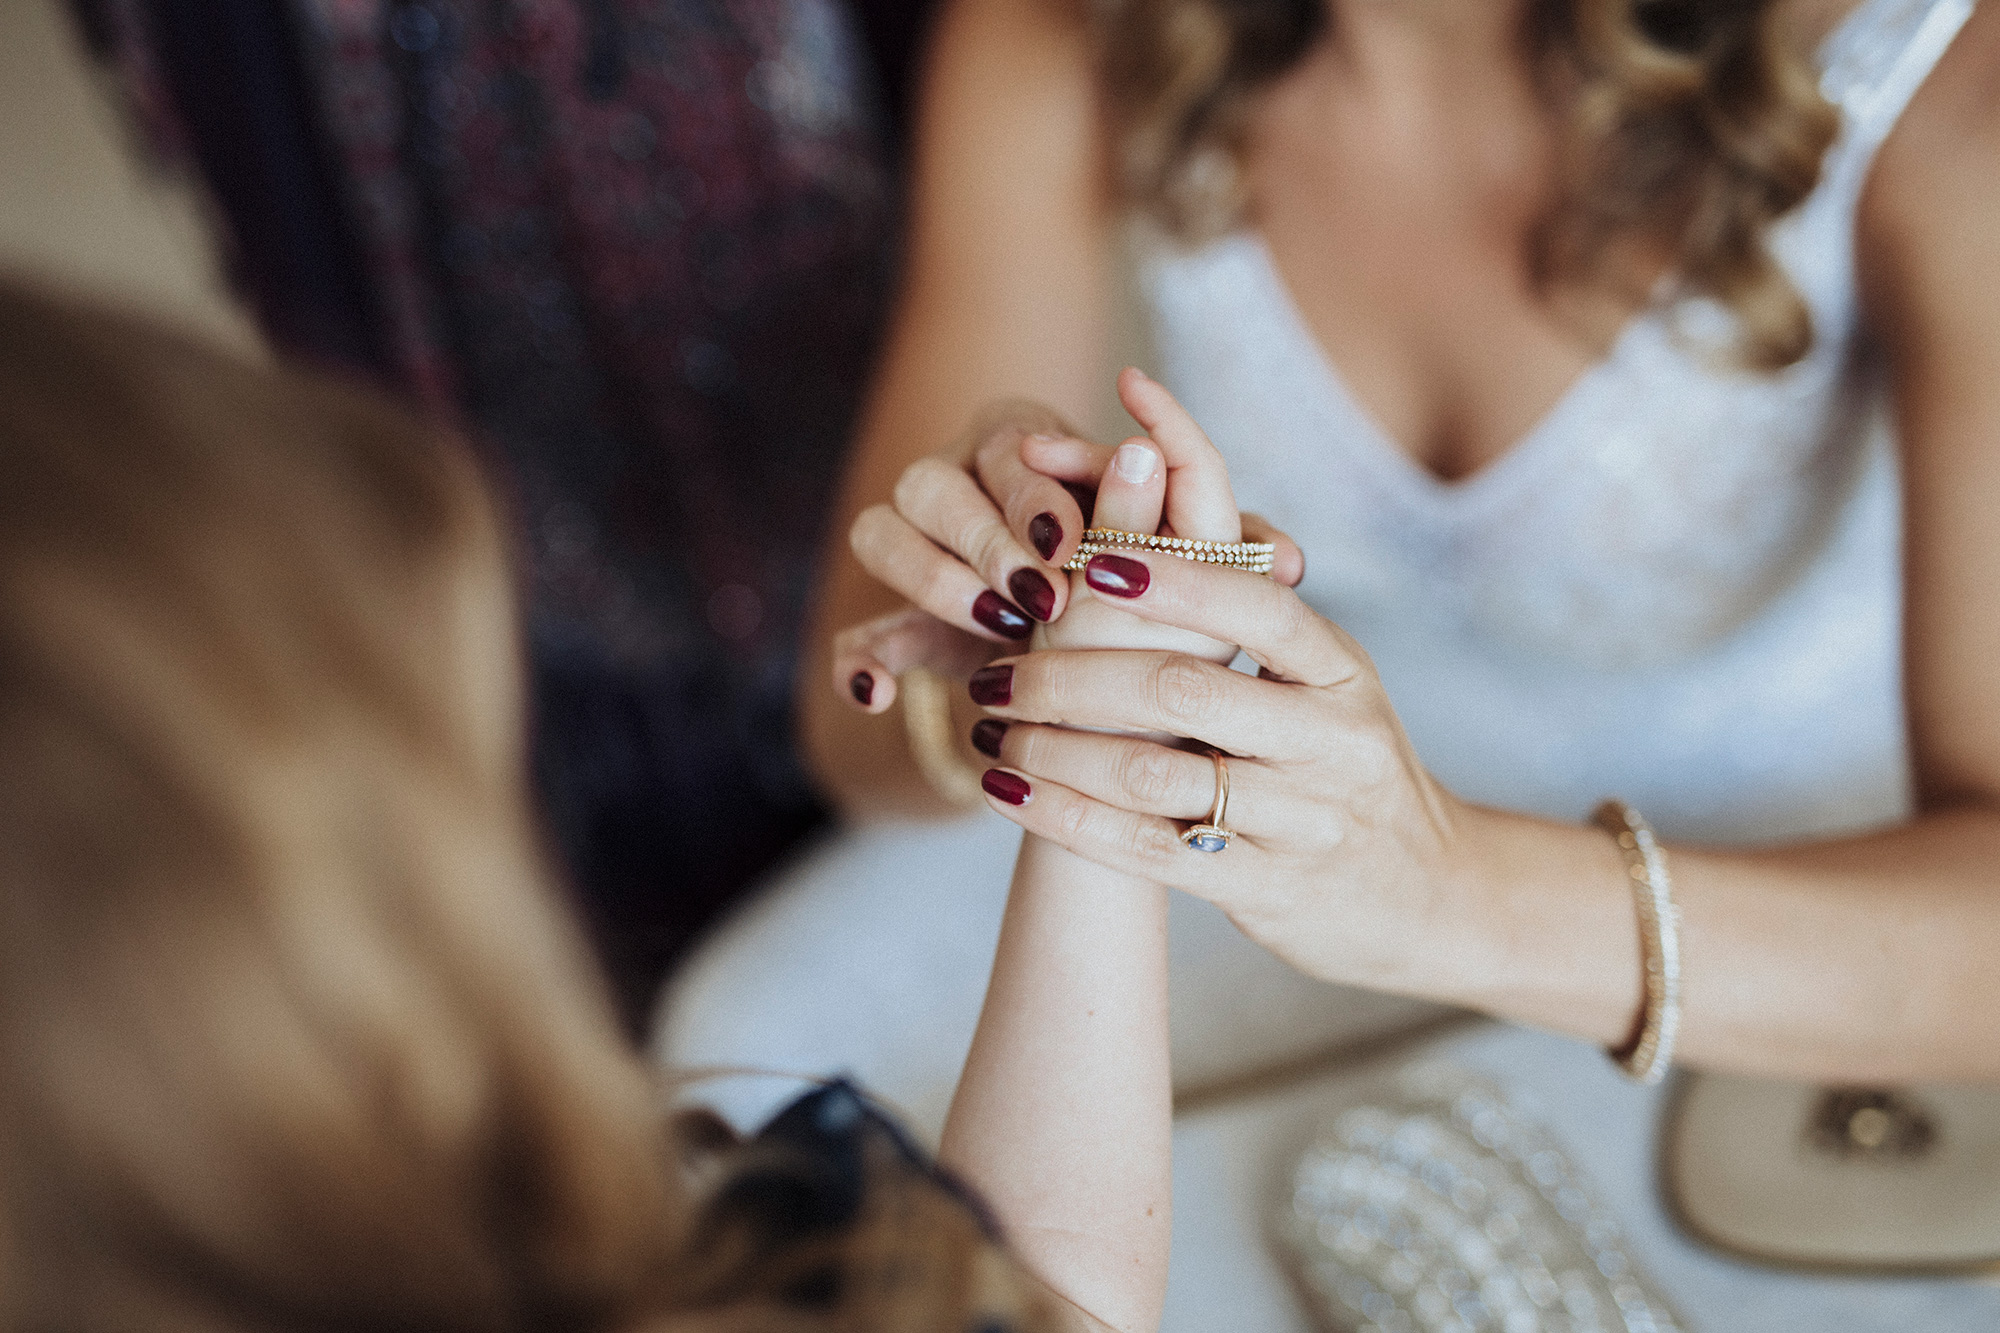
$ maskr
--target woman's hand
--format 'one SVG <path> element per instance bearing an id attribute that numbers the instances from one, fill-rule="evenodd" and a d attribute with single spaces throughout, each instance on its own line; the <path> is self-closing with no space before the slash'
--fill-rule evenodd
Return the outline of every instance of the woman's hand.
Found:
<path id="1" fill-rule="evenodd" d="M 837 633 L 830 662 L 834 688 L 857 709 L 878 714 L 894 704 L 897 676 L 919 665 L 959 680 L 1064 614 L 1076 593 L 1063 569 L 1089 520 L 1082 505 L 1093 504 L 1118 450 L 1081 439 L 1046 407 L 1017 401 L 997 404 L 983 412 L 966 434 L 961 465 L 942 457 L 920 459 L 901 474 L 890 502 L 864 509 L 850 530 L 850 547 L 867 572 L 908 599 L 910 605 Z M 1296 586 L 1305 564 L 1296 544 L 1254 514 L 1237 517 L 1223 476 L 1217 504 L 1210 497 L 1215 488 L 1197 476 L 1220 463 L 1204 436 L 1198 448 L 1166 457 L 1164 522 L 1185 536 L 1222 524 L 1247 539 L 1276 545 L 1274 577 Z M 1140 400 L 1165 390 L 1134 370 L 1119 382 Z M 1117 527 L 1136 520 L 1107 513 L 1102 524 Z M 1152 531 L 1162 521 L 1157 513 L 1138 530 Z"/>
<path id="2" fill-rule="evenodd" d="M 981 671 L 976 699 L 1005 730 L 987 737 L 1004 765 L 1027 779 L 1032 799 L 997 809 L 1023 827 L 1106 867 L 1183 889 L 1218 904 L 1251 938 L 1310 975 L 1398 990 L 1443 886 L 1463 882 L 1467 852 L 1463 830 L 1475 813 L 1430 778 L 1406 740 L 1369 661 L 1355 642 L 1274 580 L 1161 554 L 1131 552 L 1117 558 L 1141 571 L 1127 578 L 1119 603 L 1127 613 L 1241 646 L 1262 668 L 1257 678 L 1187 654 L 1154 650 L 1038 653 L 996 661 Z M 1216 793 L 1211 759 L 1147 739 L 1078 728 L 1171 734 L 1196 739 L 1231 755 L 1228 824 L 1239 836 L 1221 853 L 1192 852 L 1179 841 L 1183 825 L 1206 818 Z"/>
<path id="3" fill-rule="evenodd" d="M 1073 552 L 1084 526 L 1078 502 L 1058 480 L 1030 468 L 1022 459 L 1022 445 L 1031 438 L 1067 438 L 1072 434 L 1056 413 L 1031 402 L 997 402 L 979 414 L 953 451 L 916 460 L 901 472 L 889 501 L 864 508 L 849 529 L 849 547 L 868 574 L 908 599 L 909 606 L 836 635 L 831 662 L 836 687 L 863 711 L 884 712 L 894 701 L 898 675 L 921 665 L 961 679 L 996 653 L 1028 639 L 1036 623 L 1056 619 L 1068 601 L 1068 581 L 1059 568 Z"/>

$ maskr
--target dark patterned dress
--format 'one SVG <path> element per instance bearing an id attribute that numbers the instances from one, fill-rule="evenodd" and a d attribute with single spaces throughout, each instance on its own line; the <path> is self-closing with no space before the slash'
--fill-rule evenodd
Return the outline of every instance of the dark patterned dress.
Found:
<path id="1" fill-rule="evenodd" d="M 803 603 L 887 289 L 893 207 L 885 135 L 848 12 L 832 0 L 82 0 L 84 21 L 162 156 L 198 170 L 218 204 L 238 279 L 281 348 L 382 379 L 481 440 L 512 503 L 524 552 L 535 683 L 537 776 L 549 818 L 633 1004 L 686 935 L 821 816 L 792 751 L 789 698 Z"/>

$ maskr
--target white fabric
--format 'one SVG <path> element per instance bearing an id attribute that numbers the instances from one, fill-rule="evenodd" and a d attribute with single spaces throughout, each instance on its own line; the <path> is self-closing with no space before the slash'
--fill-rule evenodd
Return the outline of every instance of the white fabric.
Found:
<path id="1" fill-rule="evenodd" d="M 1642 313 L 1525 438 L 1488 468 L 1459 483 L 1442 483 L 1414 463 L 1358 405 L 1302 321 L 1258 237 L 1242 233 L 1190 254 L 1157 246 L 1140 267 L 1165 381 L 1228 457 L 1238 499 L 1293 535 L 1309 555 L 1304 595 L 1370 651 L 1418 751 L 1446 785 L 1474 800 L 1574 820 L 1606 794 L 1621 794 L 1670 837 L 1728 840 L 1780 838 L 1894 821 L 1907 811 L 1908 776 L 1900 687 L 1897 475 L 1874 363 L 1858 327 L 1852 228 L 1868 164 L 1902 107 L 1970 10 L 1969 0 L 1869 0 L 1827 44 L 1825 87 L 1850 114 L 1815 193 L 1779 227 L 1773 248 L 1810 306 L 1817 340 L 1806 360 L 1776 377 L 1729 371 L 1718 365 L 1729 323 L 1712 303 L 1690 302 Z"/>
<path id="2" fill-rule="evenodd" d="M 1899 494 L 1880 387 L 1856 318 L 1852 234 L 1858 196 L 1874 151 L 1970 10 L 1970 0 L 1866 0 L 1824 48 L 1825 84 L 1846 123 L 1818 190 L 1780 229 L 1776 250 L 1811 306 L 1818 340 L 1806 362 L 1773 379 L 1726 372 L 1700 350 L 1724 332 L 1720 312 L 1696 302 L 1642 315 L 1516 449 L 1462 485 L 1441 484 L 1419 469 L 1359 410 L 1305 327 L 1256 237 L 1236 236 L 1194 253 L 1150 250 L 1140 269 L 1163 374 L 1229 456 L 1238 497 L 1296 535 L 1310 558 L 1304 594 L 1369 648 L 1422 757 L 1455 791 L 1474 799 L 1573 820 L 1604 794 L 1625 796 L 1669 837 L 1771 839 L 1892 821 L 1907 811 L 1908 775 L 1897 658 Z M 664 994 L 655 1050 L 667 1064 L 853 1073 L 934 1135 L 973 1029 L 1011 869 L 1014 827 L 986 814 L 958 824 L 855 829 L 811 852 L 715 934 Z M 1538 1094 L 1557 1128 L 1622 1208 L 1653 1273 L 1697 1330 L 1771 1333 L 2000 1327 L 2000 1298 L 1971 1283 L 1838 1283 L 1770 1275 L 1703 1254 L 1674 1236 L 1653 1200 L 1649 1152 L 1654 1096 L 1619 1083 L 1600 1053 L 1549 1037 L 1492 1029 L 1462 1042 L 1466 1059 Z M 1176 1130 L 1176 1249 L 1166 1328 L 1274 1332 L 1308 1327 L 1265 1247 L 1263 1212 L 1313 1119 L 1310 1087 L 1186 1119 Z M 1433 1010 L 1305 981 L 1248 944 L 1203 904 L 1177 900 L 1172 921 L 1176 1081 L 1194 1083 L 1409 1021 Z M 725 1111 L 750 1123 L 795 1087 L 724 1085 Z"/>
<path id="3" fill-rule="evenodd" d="M 846 832 L 808 853 L 763 890 L 689 960 L 664 994 L 655 1048 L 673 1069 L 744 1065 L 783 1072 L 848 1072 L 935 1139 L 982 1002 L 1020 833 L 1013 824 L 984 813 L 943 825 L 887 824 Z M 1176 1083 L 1191 1086 L 1399 1027 L 1441 1009 L 1314 982 L 1271 959 L 1204 902 L 1177 896 L 1171 907 L 1172 1021 Z M 737 1081 L 717 1086 L 712 1101 L 740 1127 L 755 1123 L 797 1088 L 787 1084 Z"/>

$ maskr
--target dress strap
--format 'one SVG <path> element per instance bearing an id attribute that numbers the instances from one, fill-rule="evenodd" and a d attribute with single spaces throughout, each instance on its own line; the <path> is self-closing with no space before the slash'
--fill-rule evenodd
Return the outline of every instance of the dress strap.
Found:
<path id="1" fill-rule="evenodd" d="M 1864 0 L 1820 47 L 1821 92 L 1842 111 L 1845 129 L 1834 155 L 1870 159 L 1973 11 L 1977 0 Z"/>

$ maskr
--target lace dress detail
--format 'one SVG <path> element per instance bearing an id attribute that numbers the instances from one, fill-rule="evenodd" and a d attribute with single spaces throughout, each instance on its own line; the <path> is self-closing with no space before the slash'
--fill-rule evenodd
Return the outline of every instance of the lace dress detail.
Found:
<path id="1" fill-rule="evenodd" d="M 1792 836 L 1890 822 L 1908 810 L 1908 764 L 1900 678 L 1900 499 L 1882 377 L 1858 321 L 1853 240 L 1858 200 L 1876 149 L 1970 12 L 1973 0 L 1867 0 L 1821 48 L 1822 86 L 1844 121 L 1816 191 L 1774 230 L 1772 248 L 1808 304 L 1817 338 L 1807 358 L 1776 376 L 1729 369 L 1730 317 L 1712 301 L 1691 298 L 1642 312 L 1529 433 L 1496 462 L 1460 482 L 1441 482 L 1406 456 L 1356 401 L 1302 319 L 1258 235 L 1241 232 L 1193 252 L 1142 241 L 1138 271 L 1164 376 L 1229 457 L 1239 499 L 1291 531 L 1309 555 L 1305 596 L 1370 650 L 1418 750 L 1443 780 L 1468 798 L 1574 820 L 1606 793 L 1623 794 L 1672 836 L 1733 840 Z"/>

